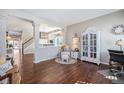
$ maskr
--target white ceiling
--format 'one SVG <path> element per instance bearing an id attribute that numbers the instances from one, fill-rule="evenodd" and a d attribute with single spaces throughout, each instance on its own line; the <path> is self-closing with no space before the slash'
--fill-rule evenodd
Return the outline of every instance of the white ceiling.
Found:
<path id="1" fill-rule="evenodd" d="M 33 36 L 33 28 L 31 23 L 23 20 L 21 20 L 15 17 L 8 17 L 7 26 L 7 30 L 10 31 L 22 31 L 23 32 L 22 35 L 22 41 L 24 42 Z M 14 35 L 12 32 L 10 33 Z"/>
<path id="2" fill-rule="evenodd" d="M 117 10 L 113 9 L 26 9 L 28 10 L 24 9 L 26 10 L 19 10 L 30 14 L 41 18 L 42 19 L 46 19 L 44 20 L 50 21 L 63 26 L 67 26 L 73 24 L 78 23 L 82 21 L 84 21 L 95 18 L 101 16 L 117 11 L 119 10 L 115 9 Z"/>
<path id="3" fill-rule="evenodd" d="M 26 21 L 18 19 L 19 18 L 9 17 L 7 23 L 7 29 L 9 30 L 13 30 L 17 31 L 18 29 L 18 31 L 22 30 L 27 31 L 25 30 L 29 31 L 33 31 L 33 29 L 32 24 Z"/>

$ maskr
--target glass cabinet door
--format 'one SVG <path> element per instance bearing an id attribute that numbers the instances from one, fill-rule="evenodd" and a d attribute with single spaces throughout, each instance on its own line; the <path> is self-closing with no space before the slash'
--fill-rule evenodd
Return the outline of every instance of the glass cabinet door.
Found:
<path id="1" fill-rule="evenodd" d="M 96 50 L 97 47 L 97 42 L 96 41 L 97 37 L 96 39 L 96 34 L 94 34 L 90 33 L 90 49 L 89 50 L 90 58 L 96 58 L 97 52 L 97 48 Z"/>
<path id="2" fill-rule="evenodd" d="M 88 57 L 88 34 L 84 34 L 86 35 L 83 35 L 82 39 L 83 37 L 83 42 L 82 40 L 83 44 L 82 42 L 83 46 L 82 44 L 83 48 L 83 49 L 82 53 L 83 51 L 82 55 L 85 57 Z"/>
<path id="3" fill-rule="evenodd" d="M 100 62 L 100 32 L 98 31 L 93 27 L 89 28 L 87 28 L 85 32 L 82 32 L 81 37 L 81 60 L 85 60 L 86 61 L 95 63 L 99 64 Z"/>

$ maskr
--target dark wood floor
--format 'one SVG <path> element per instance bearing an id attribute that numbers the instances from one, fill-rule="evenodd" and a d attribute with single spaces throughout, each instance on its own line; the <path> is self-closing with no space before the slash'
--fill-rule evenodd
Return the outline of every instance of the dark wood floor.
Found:
<path id="1" fill-rule="evenodd" d="M 78 61 L 77 63 L 73 64 L 65 64 L 67 65 L 56 63 L 54 60 L 54 59 L 43 62 L 42 62 L 35 64 L 32 62 L 33 58 L 33 56 L 32 54 L 28 55 L 30 54 L 26 55 L 24 55 L 24 56 L 21 68 L 22 70 L 21 69 L 22 82 L 20 83 L 27 84 L 58 84 L 73 84 L 79 81 L 82 82 L 91 83 L 104 84 L 111 83 L 111 81 L 105 78 L 101 75 L 96 72 L 100 69 L 104 69 L 106 66 L 101 65 L 99 66 L 89 63 Z"/>

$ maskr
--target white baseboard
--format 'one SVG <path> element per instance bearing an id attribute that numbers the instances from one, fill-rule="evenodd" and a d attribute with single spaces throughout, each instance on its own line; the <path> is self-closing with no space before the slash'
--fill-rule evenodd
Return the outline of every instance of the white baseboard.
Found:
<path id="1" fill-rule="evenodd" d="M 103 62 L 99 62 L 102 64 L 109 65 L 109 63 Z"/>
<path id="2" fill-rule="evenodd" d="M 98 64 L 98 65 L 101 64 L 109 65 L 109 62 L 103 62 L 101 60 Z M 80 59 L 82 62 L 81 58 Z M 92 63 L 92 62 L 91 61 L 91 63 Z"/>
<path id="3" fill-rule="evenodd" d="M 29 52 L 25 51 L 27 52 L 24 51 L 24 54 L 33 54 L 35 52 L 33 51 L 27 51 Z"/>
<path id="4" fill-rule="evenodd" d="M 56 58 L 57 57 L 50 57 L 52 58 L 48 58 L 40 60 L 34 61 L 34 63 L 38 63 L 49 60 Z"/>

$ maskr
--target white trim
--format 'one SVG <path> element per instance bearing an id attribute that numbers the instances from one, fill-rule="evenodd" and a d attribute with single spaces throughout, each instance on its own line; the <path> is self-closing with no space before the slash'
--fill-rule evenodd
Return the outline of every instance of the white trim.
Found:
<path id="1" fill-rule="evenodd" d="M 45 61 L 56 58 L 57 57 L 51 57 L 49 58 L 48 58 L 40 60 L 34 61 L 34 63 L 39 63 Z"/>
<path id="2" fill-rule="evenodd" d="M 29 52 L 27 53 L 27 52 L 23 54 L 34 54 L 34 52 Z"/>
<path id="3" fill-rule="evenodd" d="M 109 64 L 108 62 L 102 62 L 101 60 L 100 64 L 110 65 Z"/>

